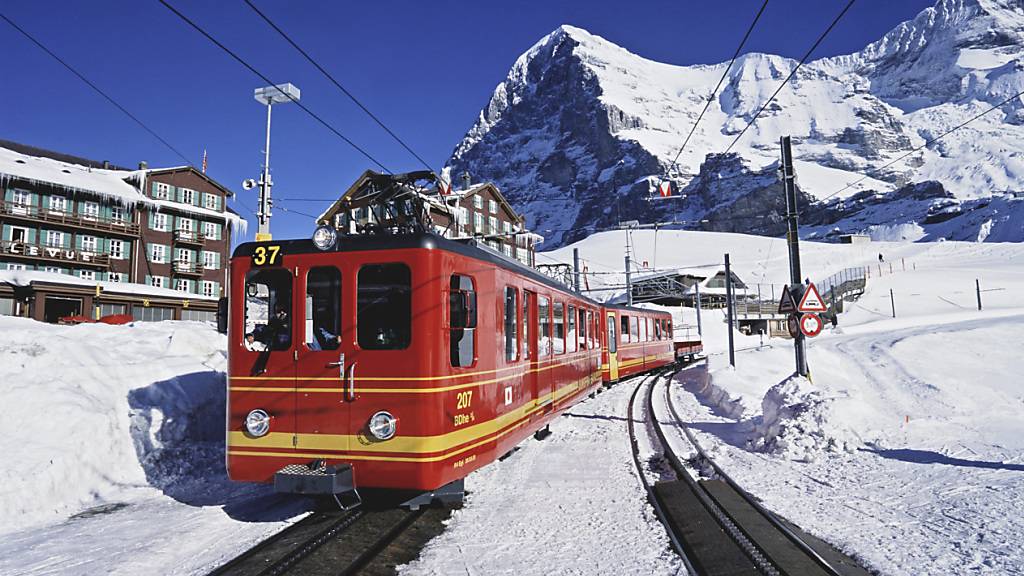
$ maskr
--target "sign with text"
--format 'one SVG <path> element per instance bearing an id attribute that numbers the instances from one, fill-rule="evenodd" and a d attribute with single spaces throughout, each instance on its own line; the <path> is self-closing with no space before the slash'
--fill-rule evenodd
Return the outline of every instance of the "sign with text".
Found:
<path id="1" fill-rule="evenodd" d="M 797 308 L 799 312 L 810 313 L 824 312 L 828 310 L 814 284 L 812 283 L 807 286 Z"/>

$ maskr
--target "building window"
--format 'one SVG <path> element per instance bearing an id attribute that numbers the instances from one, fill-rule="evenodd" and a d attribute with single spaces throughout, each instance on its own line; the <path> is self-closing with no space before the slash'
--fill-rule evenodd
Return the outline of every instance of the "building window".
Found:
<path id="1" fill-rule="evenodd" d="M 83 216 L 87 219 L 94 220 L 98 218 L 99 214 L 99 204 L 95 202 L 85 202 L 83 206 Z"/>
<path id="2" fill-rule="evenodd" d="M 162 213 L 151 213 L 151 229 L 158 231 L 168 231 L 168 218 L 166 214 Z"/>
<path id="3" fill-rule="evenodd" d="M 126 305 L 124 304 L 105 303 L 99 305 L 101 317 L 113 315 L 121 315 L 126 314 L 127 310 Z"/>
<path id="4" fill-rule="evenodd" d="M 178 262 L 191 263 L 192 259 L 192 251 L 184 248 L 178 248 L 176 254 L 176 261 Z"/>
<path id="5" fill-rule="evenodd" d="M 154 263 L 166 263 L 166 246 L 161 244 L 151 244 L 151 261 Z"/>
<path id="6" fill-rule="evenodd" d="M 149 277 L 149 282 L 151 286 L 156 287 L 163 288 L 165 285 L 164 281 L 164 277 L 157 276 Z"/>
<path id="7" fill-rule="evenodd" d="M 154 306 L 146 307 L 135 305 L 132 310 L 133 320 L 152 322 L 174 319 L 174 308 L 168 307 L 160 307 Z"/>
<path id="8" fill-rule="evenodd" d="M 489 234 L 498 234 L 499 230 L 496 217 L 491 216 L 488 218 L 489 228 Z"/>
<path id="9" fill-rule="evenodd" d="M 498 203 L 493 199 L 489 199 L 488 201 L 488 205 L 489 211 L 491 214 L 496 214 L 497 212 Z"/>
<path id="10" fill-rule="evenodd" d="M 109 254 L 111 258 L 120 260 L 124 260 L 124 241 L 115 239 L 109 239 Z"/>
<path id="11" fill-rule="evenodd" d="M 511 223 L 507 221 L 503 221 L 502 226 L 503 233 L 507 235 L 511 236 L 512 232 Z"/>
<path id="12" fill-rule="evenodd" d="M 204 208 L 212 210 L 219 210 L 218 196 L 214 194 L 204 193 L 203 197 L 204 201 Z"/>
<path id="13" fill-rule="evenodd" d="M 14 271 L 23 271 L 27 270 L 27 266 L 23 264 L 7 263 L 7 270 Z"/>
<path id="14" fill-rule="evenodd" d="M 512 246 L 506 243 L 507 244 L 502 244 L 502 252 L 507 256 L 512 259 Z"/>
<path id="15" fill-rule="evenodd" d="M 108 274 L 107 281 L 117 283 L 123 282 L 123 274 L 118 272 L 110 272 Z"/>
<path id="16" fill-rule="evenodd" d="M 59 231 L 48 230 L 46 233 L 46 246 L 51 247 L 55 247 L 60 248 L 64 246 L 64 233 Z"/>
<path id="17" fill-rule="evenodd" d="M 216 223 L 212 222 L 202 222 L 202 228 L 203 236 L 208 239 L 219 240 L 220 238 L 220 225 Z"/>
<path id="18" fill-rule="evenodd" d="M 195 198 L 195 191 L 185 188 L 179 188 L 180 194 L 180 202 L 186 204 L 194 204 Z"/>
<path id="19" fill-rule="evenodd" d="M 202 292 L 204 296 L 211 297 L 215 296 L 217 291 L 216 286 L 216 282 L 210 281 L 202 281 Z"/>
<path id="20" fill-rule="evenodd" d="M 483 218 L 482 214 L 478 212 L 474 212 L 474 231 L 478 233 L 483 233 Z"/>
<path id="21" fill-rule="evenodd" d="M 29 229 L 24 227 L 10 226 L 11 231 L 10 238 L 11 242 L 25 242 L 27 241 Z"/>
<path id="22" fill-rule="evenodd" d="M 186 293 L 190 292 L 190 284 L 189 280 L 180 278 L 175 280 L 175 290 L 181 292 L 186 292 Z"/>
<path id="23" fill-rule="evenodd" d="M 79 270 L 79 277 L 84 280 L 93 281 L 95 278 L 95 272 L 91 270 Z"/>
<path id="24" fill-rule="evenodd" d="M 194 222 L 191 218 L 187 218 L 177 217 L 177 230 L 188 232 L 192 232 L 194 229 Z"/>
<path id="25" fill-rule="evenodd" d="M 516 258 L 525 264 L 529 264 L 528 257 L 528 253 L 526 249 L 516 247 Z"/>
<path id="26" fill-rule="evenodd" d="M 57 273 L 57 274 L 61 273 L 61 269 L 58 267 L 51 266 L 47 266 L 43 268 L 43 271 L 51 273 Z"/>
<path id="27" fill-rule="evenodd" d="M 205 269 L 210 270 L 215 270 L 219 268 L 219 264 L 218 259 L 219 254 L 216 252 L 207 251 L 203 251 L 202 255 L 203 257 L 203 265 Z"/>
<path id="28" fill-rule="evenodd" d="M 19 189 L 13 189 L 12 199 L 12 203 L 19 206 L 27 206 L 31 205 L 31 195 L 28 191 Z"/>
<path id="29" fill-rule="evenodd" d="M 455 274 L 450 277 L 449 309 L 450 357 L 451 365 L 455 367 L 465 367 L 472 366 L 475 361 L 475 331 L 477 324 L 477 298 L 472 278 L 468 276 Z"/>
<path id="30" fill-rule="evenodd" d="M 81 249 L 86 252 L 96 253 L 97 249 L 97 238 L 93 236 L 81 236 Z"/>
<path id="31" fill-rule="evenodd" d="M 392 263 L 363 266 L 358 272 L 357 287 L 357 340 L 360 347 L 367 350 L 389 350 L 406 348 L 410 345 L 412 331 L 411 280 L 411 272 L 405 264 Z"/>
<path id="32" fill-rule="evenodd" d="M 111 217 L 112 221 L 117 222 L 125 222 L 126 213 L 123 207 L 117 206 L 111 206 Z"/>
<path id="33" fill-rule="evenodd" d="M 482 210 L 483 206 L 483 201 L 482 197 L 478 195 L 474 195 L 473 198 L 473 207 L 478 210 Z"/>
<path id="34" fill-rule="evenodd" d="M 170 185 L 165 183 L 155 182 L 153 189 L 153 197 L 157 199 L 161 199 L 166 200 L 170 198 Z"/>
<path id="35" fill-rule="evenodd" d="M 57 212 L 66 212 L 67 208 L 67 199 L 62 196 L 53 195 L 49 197 L 49 210 Z"/>

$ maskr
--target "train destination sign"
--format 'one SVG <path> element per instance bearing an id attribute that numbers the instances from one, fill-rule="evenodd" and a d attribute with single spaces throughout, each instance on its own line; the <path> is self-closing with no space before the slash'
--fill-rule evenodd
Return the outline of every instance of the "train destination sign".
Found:
<path id="1" fill-rule="evenodd" d="M 828 310 L 814 284 L 809 283 L 803 295 L 797 308 L 799 312 L 810 313 L 824 312 Z"/>
<path id="2" fill-rule="evenodd" d="M 805 313 L 800 317 L 800 321 L 799 323 L 801 332 L 808 337 L 815 337 L 821 332 L 823 325 L 821 318 L 817 314 L 809 313 Z"/>

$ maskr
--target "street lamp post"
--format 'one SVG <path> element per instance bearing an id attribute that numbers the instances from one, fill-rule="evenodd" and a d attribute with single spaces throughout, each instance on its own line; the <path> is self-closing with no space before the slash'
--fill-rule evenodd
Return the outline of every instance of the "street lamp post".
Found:
<path id="1" fill-rule="evenodd" d="M 258 226 L 256 241 L 268 241 L 272 239 L 270 227 L 271 208 L 272 204 L 271 195 L 272 181 L 270 173 L 270 138 L 272 105 L 277 104 L 298 101 L 300 97 L 300 89 L 289 83 L 255 89 L 254 94 L 255 99 L 267 108 L 265 155 L 262 173 L 259 182 L 260 188 L 257 214 Z M 242 184 L 246 189 L 251 188 L 250 180 Z"/>

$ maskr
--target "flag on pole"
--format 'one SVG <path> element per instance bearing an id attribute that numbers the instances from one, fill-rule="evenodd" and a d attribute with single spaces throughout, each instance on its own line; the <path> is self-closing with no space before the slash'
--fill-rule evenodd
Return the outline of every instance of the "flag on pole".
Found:
<path id="1" fill-rule="evenodd" d="M 202 160 L 202 173 L 205 174 L 207 170 L 207 152 L 205 148 L 204 150 Z"/>
<path id="2" fill-rule="evenodd" d="M 660 182 L 658 188 L 660 197 L 671 197 L 671 185 L 669 181 Z"/>
<path id="3" fill-rule="evenodd" d="M 444 196 L 451 194 L 451 184 L 442 179 L 438 179 L 438 191 L 439 195 Z"/>

